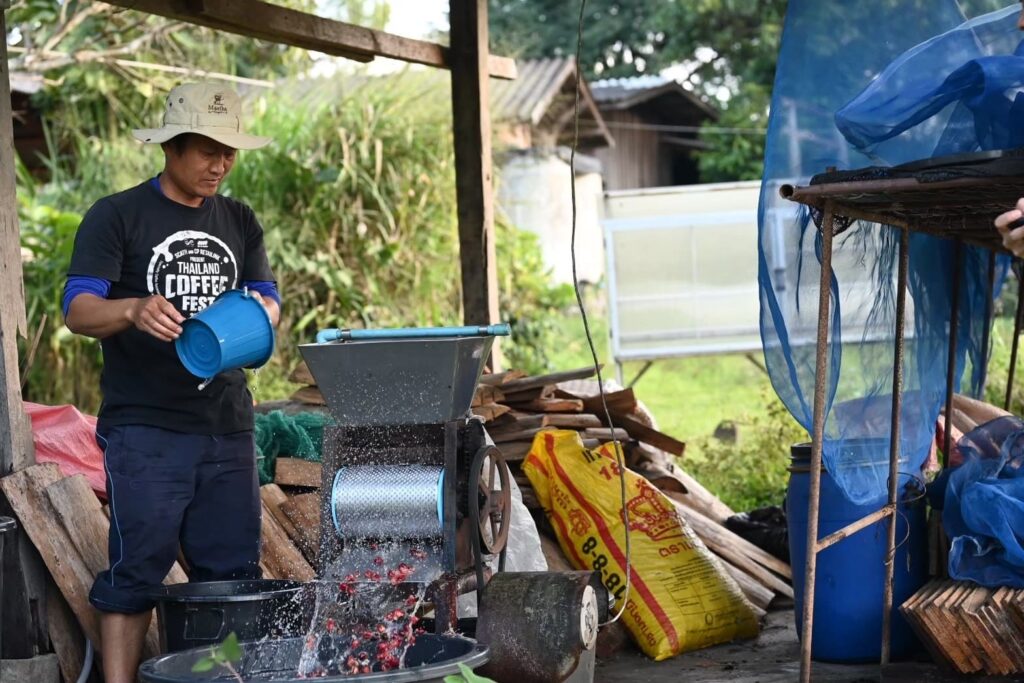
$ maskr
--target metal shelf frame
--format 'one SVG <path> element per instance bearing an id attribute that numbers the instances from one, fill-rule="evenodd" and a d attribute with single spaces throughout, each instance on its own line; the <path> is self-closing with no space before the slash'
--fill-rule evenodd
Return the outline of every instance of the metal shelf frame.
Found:
<path id="1" fill-rule="evenodd" d="M 782 197 L 821 211 L 822 252 L 818 311 L 812 441 L 801 648 L 801 682 L 810 682 L 817 553 L 880 520 L 888 520 L 880 665 L 889 664 L 898 495 L 898 464 L 903 378 L 904 329 L 911 230 L 955 240 L 954 270 L 951 287 L 950 338 L 947 365 L 943 468 L 950 452 L 952 407 L 956 363 L 962 245 L 966 243 L 990 249 L 988 276 L 988 321 L 983 342 L 987 350 L 992 321 L 996 252 L 1004 252 L 1000 236 L 993 226 L 994 217 L 1012 207 L 1024 193 L 1024 177 L 977 177 L 930 183 L 908 178 L 826 183 L 802 187 L 784 185 L 779 189 Z M 821 539 L 817 537 L 827 381 L 827 356 L 833 244 L 837 224 L 851 219 L 885 224 L 900 230 L 892 390 L 892 402 L 887 503 L 880 509 Z M 1005 407 L 1009 408 L 1024 310 L 1024 278 L 1020 285 L 1006 394 Z"/>

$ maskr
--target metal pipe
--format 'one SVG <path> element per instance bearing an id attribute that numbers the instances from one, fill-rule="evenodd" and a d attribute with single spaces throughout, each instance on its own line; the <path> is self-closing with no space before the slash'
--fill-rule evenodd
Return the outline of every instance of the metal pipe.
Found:
<path id="1" fill-rule="evenodd" d="M 1004 409 L 1009 411 L 1017 362 L 1017 356 L 1022 323 L 1022 317 L 1024 317 L 1024 268 L 1020 268 L 1018 276 L 1018 298 L 1014 324 L 1014 329 L 1004 405 Z M 1018 261 L 1018 266 L 1024 265 Z"/>
<path id="2" fill-rule="evenodd" d="M 897 516 L 895 512 L 898 500 L 898 489 L 903 373 L 903 363 L 906 295 L 909 259 L 909 230 L 905 228 L 901 230 L 898 270 L 894 351 L 894 361 L 892 387 L 892 402 L 888 491 L 888 507 L 891 511 L 889 518 L 885 578 L 883 602 L 881 665 L 889 664 L 890 656 L 891 625 Z"/>
<path id="3" fill-rule="evenodd" d="M 511 328 L 507 322 L 492 325 L 482 326 L 405 328 L 373 329 L 325 329 L 318 332 L 316 339 L 318 344 L 341 340 L 346 341 L 371 340 L 433 338 L 451 338 L 473 336 L 510 336 Z"/>
<path id="4" fill-rule="evenodd" d="M 833 202 L 826 202 L 822 226 L 822 246 L 817 336 L 815 385 L 813 409 L 813 432 L 809 482 L 808 525 L 807 531 L 801 642 L 801 683 L 809 683 L 811 674 L 811 650 L 813 631 L 814 599 L 821 467 L 826 405 L 829 313 L 832 273 L 832 254 L 834 219 Z"/>
<path id="5" fill-rule="evenodd" d="M 962 243 L 957 239 L 954 249 L 954 259 L 952 279 L 951 304 L 947 369 L 946 398 L 944 428 L 944 446 L 942 456 L 942 466 L 944 470 L 947 466 L 952 445 L 952 408 L 958 339 L 960 285 L 962 250 Z"/>
<path id="6" fill-rule="evenodd" d="M 819 552 L 839 542 L 876 522 L 881 520 L 892 514 L 894 508 L 888 505 L 838 530 L 819 540 L 816 545 L 816 551 Z"/>
<path id="7" fill-rule="evenodd" d="M 990 357 L 991 329 L 994 316 L 994 294 L 996 270 L 996 251 L 990 251 L 988 256 L 987 287 L 985 314 L 985 325 L 983 329 L 982 344 L 982 363 L 979 394 L 984 397 L 988 376 L 988 364 Z"/>

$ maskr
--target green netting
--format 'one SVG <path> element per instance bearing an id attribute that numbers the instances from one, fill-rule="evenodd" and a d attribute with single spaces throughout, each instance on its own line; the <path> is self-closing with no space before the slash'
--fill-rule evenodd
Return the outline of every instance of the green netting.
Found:
<path id="1" fill-rule="evenodd" d="M 258 460 L 258 467 L 261 485 L 273 482 L 276 460 L 279 455 L 318 462 L 321 460 L 324 427 L 332 422 L 328 415 L 317 412 L 306 412 L 288 415 L 279 410 L 264 414 L 256 414 L 255 419 L 255 438 Z"/>

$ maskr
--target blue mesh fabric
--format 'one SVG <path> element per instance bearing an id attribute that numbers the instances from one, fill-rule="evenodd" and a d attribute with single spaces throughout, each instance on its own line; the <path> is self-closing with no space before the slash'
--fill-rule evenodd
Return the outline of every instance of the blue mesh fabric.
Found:
<path id="1" fill-rule="evenodd" d="M 988 587 L 1006 586 L 1024 589 L 1024 450 L 1024 422 L 1015 417 L 1004 417 L 985 424 L 965 435 L 958 444 L 965 461 L 950 474 L 943 507 L 943 524 L 952 541 L 949 560 L 949 574 L 953 579 L 973 581 Z"/>
<path id="2" fill-rule="evenodd" d="M 778 196 L 783 183 L 807 184 L 811 176 L 833 168 L 844 169 L 893 165 L 942 155 L 1024 146 L 1024 119 L 1019 91 L 1024 82 L 1024 56 L 1016 56 L 1022 36 L 1015 26 L 1020 4 L 975 17 L 977 3 L 953 0 L 859 0 L 855 3 L 789 0 L 773 96 L 759 214 L 759 269 L 762 337 L 767 367 L 775 390 L 797 420 L 811 432 L 812 420 L 821 236 L 805 209 Z M 834 239 L 829 330 L 825 466 L 848 497 L 859 504 L 881 501 L 887 492 L 888 448 L 879 446 L 876 453 L 843 446 L 848 440 L 889 435 L 899 232 L 886 226 L 857 222 Z M 935 421 L 944 399 L 954 263 L 954 243 L 921 234 L 911 235 L 900 466 L 907 478 L 918 478 L 934 437 Z M 964 246 L 961 276 L 956 390 L 975 396 L 982 390 L 987 357 L 983 342 L 988 306 L 988 253 Z M 1000 259 L 997 282 L 1001 282 L 1008 264 Z"/>

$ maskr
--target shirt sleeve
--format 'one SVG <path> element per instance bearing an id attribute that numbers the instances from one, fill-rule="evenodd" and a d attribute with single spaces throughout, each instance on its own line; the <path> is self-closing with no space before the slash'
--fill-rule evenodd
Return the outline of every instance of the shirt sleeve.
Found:
<path id="1" fill-rule="evenodd" d="M 257 292 L 265 298 L 274 299 L 280 306 L 281 302 L 281 298 L 275 282 L 271 281 L 246 280 L 241 283 L 241 286 Z"/>
<path id="2" fill-rule="evenodd" d="M 83 276 L 103 279 L 112 282 L 120 282 L 124 252 L 124 231 L 121 217 L 112 203 L 106 199 L 102 199 L 92 206 L 83 218 L 75 237 L 73 251 L 68 271 L 68 276 Z"/>
<path id="3" fill-rule="evenodd" d="M 253 212 L 249 208 L 248 219 L 245 229 L 245 246 L 244 261 L 240 281 L 255 281 L 276 282 L 276 278 L 272 270 L 265 250 L 263 229 Z"/>
<path id="4" fill-rule="evenodd" d="M 100 278 L 85 276 L 69 276 L 66 281 L 62 301 L 62 309 L 64 317 L 67 317 L 73 299 L 80 294 L 89 293 L 101 298 L 107 298 L 111 287 L 110 281 Z"/>

